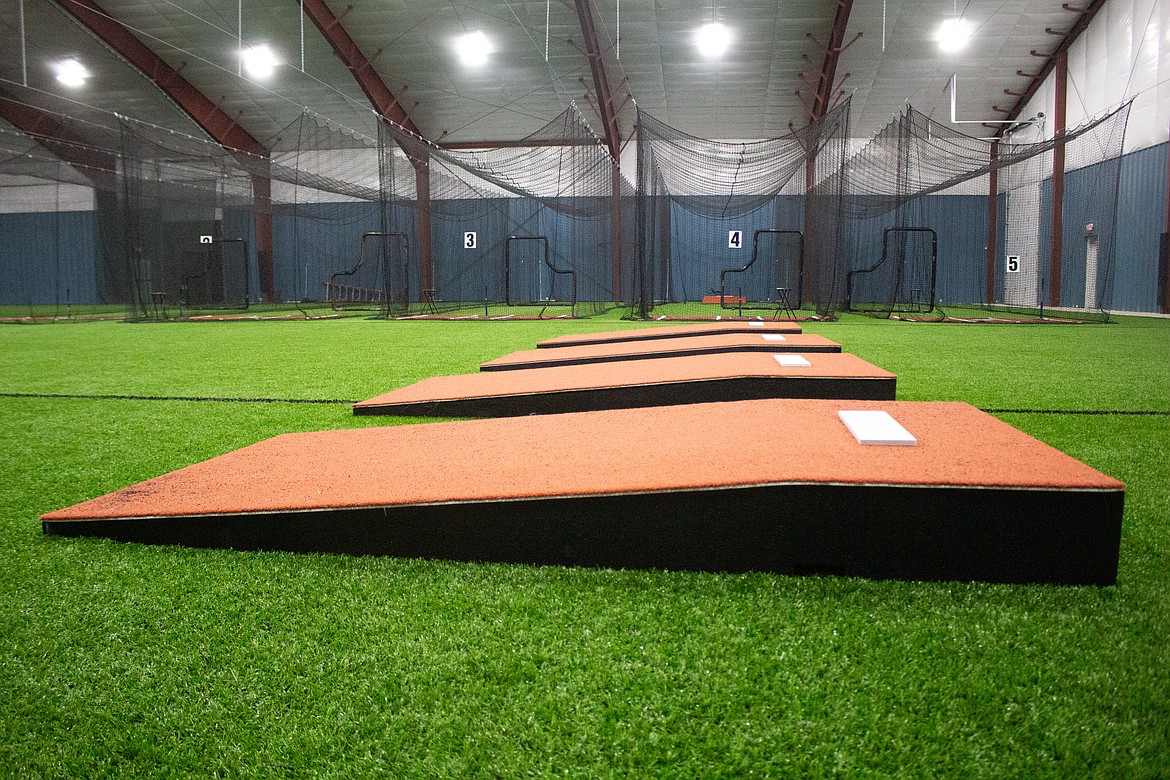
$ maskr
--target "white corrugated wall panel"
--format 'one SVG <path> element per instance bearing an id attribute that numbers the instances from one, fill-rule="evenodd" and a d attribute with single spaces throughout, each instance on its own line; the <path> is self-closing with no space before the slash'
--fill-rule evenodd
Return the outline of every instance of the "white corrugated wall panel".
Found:
<path id="1" fill-rule="evenodd" d="M 1126 152 L 1166 142 L 1170 120 L 1170 3 L 1159 0 L 1109 0 L 1083 34 L 1069 49 L 1069 77 L 1066 125 L 1072 127 L 1089 117 L 1100 115 L 1132 97 L 1134 101 L 1127 132 Z M 1029 117 L 1042 110 L 1051 119 L 1054 109 L 1054 86 L 1050 76 L 1021 115 Z M 1053 122 L 1046 122 L 1046 135 L 1052 136 Z"/>

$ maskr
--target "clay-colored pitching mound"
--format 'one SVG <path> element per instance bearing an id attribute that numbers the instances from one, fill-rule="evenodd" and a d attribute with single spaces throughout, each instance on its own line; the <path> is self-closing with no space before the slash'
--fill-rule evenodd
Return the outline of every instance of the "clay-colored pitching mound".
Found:
<path id="1" fill-rule="evenodd" d="M 810 353 L 841 352 L 841 345 L 818 335 L 808 334 L 724 334 L 695 336 L 663 340 L 620 342 L 518 351 L 480 365 L 481 371 L 495 371 L 633 360 L 693 355 L 752 352 L 782 353 L 787 352 Z"/>
<path id="2" fill-rule="evenodd" d="M 104 536 L 129 541 L 218 547 L 373 554 L 546 564 L 856 575 L 874 577 L 1108 584 L 1115 581 L 1125 486 L 964 403 L 767 400 L 442 423 L 283 435 L 42 517 L 47 534 Z M 860 445 L 838 416 L 841 410 L 884 410 L 918 440 L 915 446 Z"/>
<path id="3" fill-rule="evenodd" d="M 776 354 L 754 353 L 728 353 L 487 372 L 464 375 L 434 377 L 356 404 L 353 409 L 357 415 L 454 416 L 485 417 L 559 413 L 767 398 L 818 398 L 894 400 L 896 392 L 896 376 L 847 353 Z"/>
<path id="4" fill-rule="evenodd" d="M 756 321 L 736 321 L 662 327 L 655 327 L 585 334 L 572 334 L 557 337 L 536 343 L 538 348 L 552 348 L 570 346 L 689 337 L 697 335 L 709 335 L 739 333 L 764 333 L 797 334 L 803 332 L 800 325 L 788 322 Z"/>

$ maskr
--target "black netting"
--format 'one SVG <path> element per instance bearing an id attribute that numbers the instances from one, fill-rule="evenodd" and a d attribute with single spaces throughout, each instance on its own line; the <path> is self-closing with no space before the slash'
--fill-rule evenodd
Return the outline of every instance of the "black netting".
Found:
<path id="1" fill-rule="evenodd" d="M 574 106 L 539 131 L 506 147 L 481 151 L 445 151 L 373 116 L 365 133 L 341 127 L 307 111 L 265 144 L 265 155 L 226 149 L 210 141 L 119 117 L 115 129 L 70 128 L 68 116 L 57 121 L 64 135 L 99 137 L 103 145 L 58 154 L 51 141 L 12 131 L 0 132 L 0 182 L 9 205 L 28 200 L 27 232 L 43 244 L 52 236 L 69 236 L 70 245 L 57 253 L 41 250 L 35 260 L 4 262 L 0 278 L 0 305 L 21 305 L 23 316 L 107 305 L 133 319 L 158 319 L 244 308 L 286 306 L 368 310 L 381 316 L 415 316 L 450 312 L 494 316 L 588 316 L 620 303 L 622 280 L 631 274 L 622 252 L 623 214 L 632 204 L 632 189 Z M 89 241 L 76 241 L 77 231 L 88 231 Z"/>
<path id="2" fill-rule="evenodd" d="M 845 101 L 822 120 L 780 138 L 741 142 L 716 141 L 689 136 L 638 110 L 637 258 L 627 300 L 637 316 L 682 317 L 792 315 L 801 309 L 824 316 L 834 311 L 844 288 L 839 266 L 840 210 L 848 136 L 849 102 Z"/>
<path id="3" fill-rule="evenodd" d="M 113 259 L 123 257 L 128 289 L 120 291 L 130 306 L 129 316 L 134 319 L 152 319 L 201 310 L 247 308 L 251 302 L 251 290 L 248 221 L 237 218 L 252 209 L 252 177 L 238 159 L 216 144 L 123 121 L 115 209 L 99 212 L 99 220 L 118 222 L 102 226 L 105 233 L 115 238 L 107 254 Z"/>
<path id="4" fill-rule="evenodd" d="M 117 277 L 103 271 L 99 258 L 100 246 L 95 204 L 108 203 L 115 187 L 117 154 L 84 144 L 27 135 L 8 128 L 0 128 L 0 196 L 4 204 L 5 241 L 0 244 L 0 319 L 62 318 L 83 315 L 122 316 L 125 304 L 111 293 L 119 287 Z M 116 145 L 117 131 L 106 131 L 105 141 Z"/>
<path id="5" fill-rule="evenodd" d="M 966 309 L 994 310 L 1015 317 L 1039 317 L 1053 310 L 1082 319 L 1105 319 L 1111 304 L 1120 159 L 1129 105 L 1063 133 L 1062 138 L 1026 143 L 966 136 L 908 107 L 849 159 L 844 213 L 848 308 L 878 315 L 945 316 L 977 316 Z M 1054 164 L 1063 156 L 1063 191 L 1054 220 Z"/>
<path id="6" fill-rule="evenodd" d="M 392 230 L 406 234 L 418 245 L 417 271 L 410 299 L 421 304 L 422 313 L 466 311 L 494 316 L 587 316 L 605 311 L 621 300 L 623 209 L 632 193 L 610 155 L 573 106 L 540 130 L 507 147 L 478 151 L 444 151 L 387 122 L 382 127 L 383 180 L 391 206 Z"/>

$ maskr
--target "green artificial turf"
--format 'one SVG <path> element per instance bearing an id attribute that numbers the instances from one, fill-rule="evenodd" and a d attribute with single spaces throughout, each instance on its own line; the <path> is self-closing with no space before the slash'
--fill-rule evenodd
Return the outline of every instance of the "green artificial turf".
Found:
<path id="1" fill-rule="evenodd" d="M 15 777 L 256 777 L 779 776 L 1166 777 L 1170 761 L 1170 416 L 998 413 L 1004 420 L 1127 482 L 1119 582 L 1111 588 L 866 581 L 844 578 L 574 569 L 152 547 L 41 535 L 38 515 L 286 431 L 410 423 L 396 418 L 355 418 L 345 404 L 14 397 L 43 395 L 190 398 L 357 400 L 436 374 L 472 371 L 480 362 L 559 334 L 634 326 L 614 319 L 567 322 L 383 322 L 355 318 L 325 321 L 125 324 L 105 323 L 0 326 L 0 661 L 0 775 Z M 988 409 L 1050 411 L 1170 411 L 1170 320 L 1126 319 L 1100 326 L 924 324 L 849 318 L 806 326 L 898 375 L 899 399 L 963 400 Z"/>

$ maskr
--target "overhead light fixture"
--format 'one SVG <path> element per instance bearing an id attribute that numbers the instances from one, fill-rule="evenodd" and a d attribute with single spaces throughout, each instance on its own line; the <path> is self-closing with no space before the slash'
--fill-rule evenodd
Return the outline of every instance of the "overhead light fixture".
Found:
<path id="1" fill-rule="evenodd" d="M 709 58 L 715 58 L 723 55 L 731 43 L 731 33 L 725 26 L 717 22 L 705 24 L 694 33 L 694 42 L 702 55 Z"/>
<path id="2" fill-rule="evenodd" d="M 84 85 L 86 80 L 90 75 L 84 66 L 75 59 L 70 58 L 55 63 L 53 67 L 55 71 L 57 80 L 64 85 L 71 87 L 79 87 Z"/>
<path id="3" fill-rule="evenodd" d="M 942 52 L 948 54 L 960 52 L 967 46 L 974 31 L 974 26 L 969 22 L 959 17 L 945 19 L 935 32 L 934 39 Z"/>
<path id="4" fill-rule="evenodd" d="M 266 79 L 271 77 L 280 63 L 268 46 L 264 45 L 260 45 L 242 49 L 241 55 L 245 71 L 252 77 L 258 79 Z"/>
<path id="5" fill-rule="evenodd" d="M 456 40 L 455 48 L 462 64 L 469 67 L 481 67 L 487 63 L 489 55 L 495 51 L 494 47 L 482 31 L 477 30 L 465 34 Z"/>

